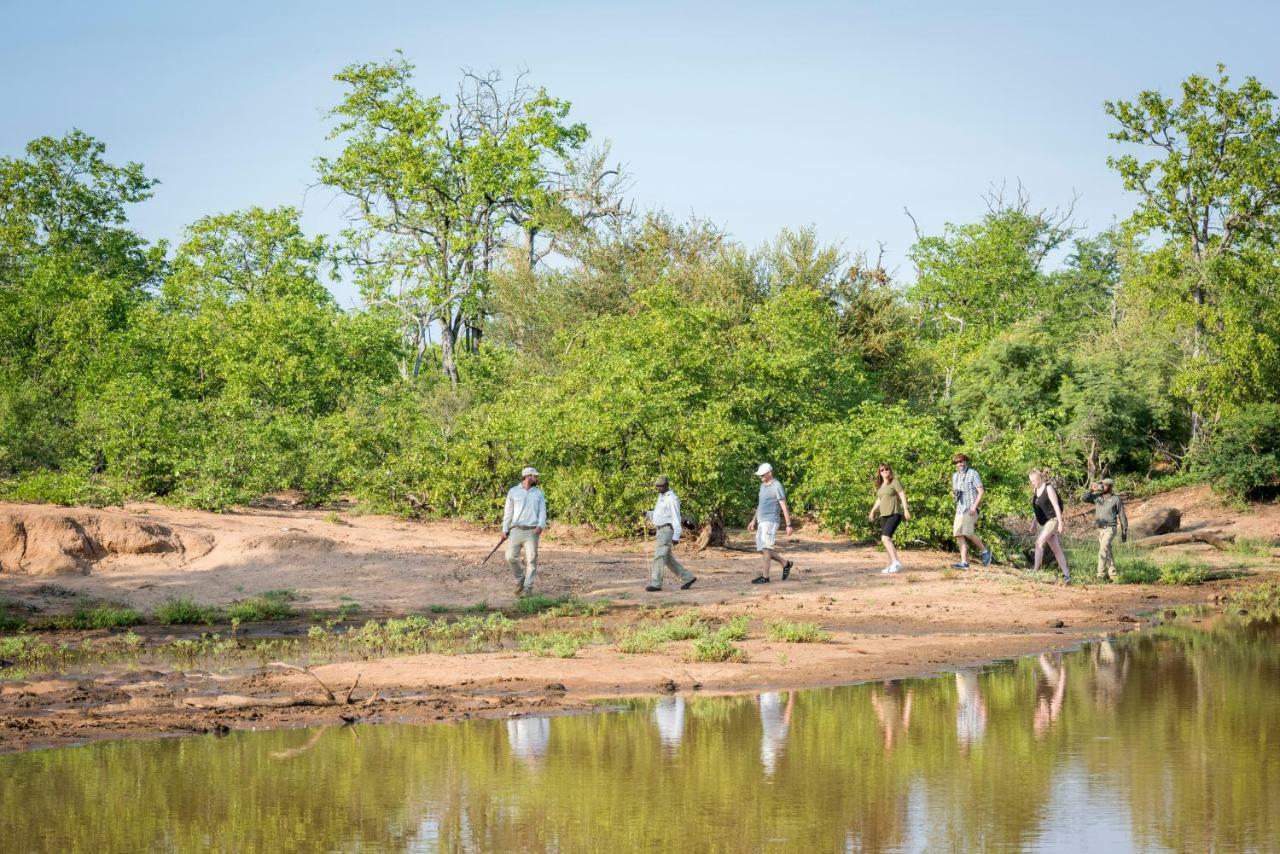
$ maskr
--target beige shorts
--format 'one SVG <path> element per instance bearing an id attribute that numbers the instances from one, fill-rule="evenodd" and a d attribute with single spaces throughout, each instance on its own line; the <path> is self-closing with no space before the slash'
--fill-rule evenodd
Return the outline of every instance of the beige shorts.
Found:
<path id="1" fill-rule="evenodd" d="M 1059 520 L 1056 517 L 1049 520 L 1039 527 L 1038 536 L 1052 537 L 1058 530 L 1058 524 Z"/>
<path id="2" fill-rule="evenodd" d="M 775 521 L 761 521 L 757 523 L 756 534 L 756 547 L 757 551 L 761 551 L 775 547 L 779 522 Z"/>
<path id="3" fill-rule="evenodd" d="M 954 519 L 953 528 L 953 536 L 958 537 L 971 537 L 976 535 L 976 515 L 972 514 L 967 511 L 957 511 Z"/>

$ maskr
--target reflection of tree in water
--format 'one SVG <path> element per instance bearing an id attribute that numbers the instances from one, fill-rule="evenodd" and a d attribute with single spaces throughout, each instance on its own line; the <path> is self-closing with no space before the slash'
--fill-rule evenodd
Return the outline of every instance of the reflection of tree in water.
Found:
<path id="1" fill-rule="evenodd" d="M 1280 764 L 1273 758 L 1280 739 L 1280 652 L 1275 629 L 1243 627 L 1212 634 L 1193 624 L 1177 624 L 1068 654 L 1025 659 L 968 675 L 784 695 L 684 698 L 678 750 L 664 749 L 664 716 L 679 717 L 676 698 L 638 703 L 635 711 L 414 727 L 366 727 L 315 733 L 288 731 L 152 742 L 128 742 L 0 757 L 0 839 L 41 839 L 60 850 L 198 850 L 211 838 L 227 850 L 376 849 L 623 851 L 765 850 L 1017 850 L 1035 847 L 1060 815 L 1081 834 L 1097 816 L 1072 823 L 1089 806 L 1063 799 L 1064 774 L 1086 779 L 1094 798 L 1116 813 L 1138 848 L 1182 850 L 1280 850 Z M 772 721 L 773 772 L 762 763 L 766 717 Z M 985 723 L 965 722 L 981 698 Z M 892 746 L 886 751 L 886 724 L 895 722 Z"/>

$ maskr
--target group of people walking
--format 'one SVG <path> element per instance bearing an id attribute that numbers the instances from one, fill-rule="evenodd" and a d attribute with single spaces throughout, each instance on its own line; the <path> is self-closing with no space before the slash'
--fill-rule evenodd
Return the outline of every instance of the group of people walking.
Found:
<path id="1" fill-rule="evenodd" d="M 514 577 L 516 596 L 531 594 L 538 571 L 538 541 L 547 523 L 546 501 L 536 468 L 528 467 L 521 472 L 521 481 L 507 492 L 502 527 L 506 561 Z M 789 579 L 796 565 L 776 547 L 779 528 L 793 534 L 792 518 L 784 489 L 769 463 L 762 463 L 754 472 L 760 481 L 756 509 L 748 525 L 763 563 L 752 584 L 770 584 L 773 563 L 780 565 L 782 581 Z M 656 531 L 654 555 L 646 592 L 661 592 L 666 571 L 676 575 L 681 591 L 692 588 L 698 579 L 678 559 L 673 551 L 684 531 L 680 502 L 666 474 L 652 483 L 657 492 L 654 508 L 645 515 Z M 991 565 L 993 554 L 977 533 L 978 512 L 986 493 L 981 478 L 964 453 L 953 456 L 952 493 L 955 505 L 953 532 L 960 556 L 952 568 L 968 569 L 971 545 L 983 566 Z M 1029 472 L 1035 541 L 1033 568 L 1039 572 L 1047 549 L 1053 556 L 1065 580 L 1072 578 L 1060 541 L 1067 528 L 1060 497 L 1049 477 L 1039 469 Z M 880 524 L 881 541 L 890 559 L 882 574 L 894 574 L 904 569 L 894 538 L 901 523 L 912 518 L 906 492 L 891 465 L 881 463 L 874 474 L 874 500 L 867 518 Z M 1097 574 L 1100 581 L 1116 580 L 1113 545 L 1117 532 L 1123 542 L 1127 540 L 1128 522 L 1123 503 L 1110 478 L 1103 478 L 1082 499 L 1094 503 L 1099 543 Z"/>

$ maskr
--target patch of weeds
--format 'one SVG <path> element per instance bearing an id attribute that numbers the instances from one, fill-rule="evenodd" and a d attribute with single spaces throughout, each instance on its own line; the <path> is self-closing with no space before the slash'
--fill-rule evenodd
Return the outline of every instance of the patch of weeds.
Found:
<path id="1" fill-rule="evenodd" d="M 78 605 L 71 614 L 53 619 L 53 625 L 58 628 L 82 630 L 133 626 L 142 622 L 142 616 L 132 609 L 102 604 L 93 606 L 87 605 Z"/>
<path id="2" fill-rule="evenodd" d="M 1147 558 L 1132 558 L 1123 562 L 1117 561 L 1117 571 L 1119 583 L 1126 584 L 1155 584 L 1160 578 L 1160 568 L 1154 560 Z"/>
<path id="3" fill-rule="evenodd" d="M 772 640 L 791 643 L 826 643 L 832 641 L 832 634 L 816 623 L 806 622 L 791 622 L 783 621 L 770 624 L 766 630 L 767 636 Z"/>
<path id="4" fill-rule="evenodd" d="M 434 604 L 429 606 L 428 610 L 430 613 L 437 614 L 447 613 L 451 610 L 448 605 Z"/>
<path id="5" fill-rule="evenodd" d="M 576 597 L 569 597 L 566 601 L 543 610 L 543 616 L 548 618 L 567 617 L 600 617 L 608 610 L 608 602 L 601 600 L 583 600 Z"/>
<path id="6" fill-rule="evenodd" d="M 211 625 L 220 618 L 220 610 L 213 606 L 199 605 L 189 598 L 177 598 L 169 600 L 152 610 L 152 619 L 161 625 L 185 625 L 200 624 Z"/>
<path id="7" fill-rule="evenodd" d="M 1254 620 L 1268 620 L 1280 615 L 1280 582 L 1268 582 L 1258 586 L 1232 592 L 1227 598 L 1228 604 L 1245 616 Z"/>
<path id="8" fill-rule="evenodd" d="M 542 595 L 530 595 L 517 600 L 514 607 L 515 612 L 524 615 L 531 615 L 566 604 L 570 597 L 566 596 L 560 596 L 554 597 Z"/>
<path id="9" fill-rule="evenodd" d="M 353 601 L 346 601 L 341 603 L 337 610 L 337 618 L 339 622 L 344 622 L 361 609 L 360 603 Z"/>
<path id="10" fill-rule="evenodd" d="M 941 573 L 941 578 L 945 580 L 952 580 L 958 577 L 958 571 L 949 567 L 945 567 Z"/>
<path id="11" fill-rule="evenodd" d="M 696 639 L 709 634 L 709 627 L 697 611 L 693 609 L 668 620 L 642 623 L 638 626 L 626 629 L 619 635 L 616 644 L 619 651 L 628 654 L 641 654 L 653 652 L 668 642 Z"/>
<path id="12" fill-rule="evenodd" d="M 519 637 L 518 644 L 520 650 L 541 657 L 571 658 L 598 638 L 598 632 L 555 631 L 546 633 L 524 634 Z"/>
<path id="13" fill-rule="evenodd" d="M 735 641 L 741 641 L 746 639 L 749 622 L 749 617 L 746 615 L 739 615 L 732 618 L 728 621 L 715 633 L 726 640 Z"/>
<path id="14" fill-rule="evenodd" d="M 258 596 L 236 601 L 227 607 L 227 616 L 238 623 L 267 621 L 288 619 L 294 617 L 296 613 L 289 603 L 296 595 L 286 591 L 276 591 L 272 590 Z"/>
<path id="15" fill-rule="evenodd" d="M 690 657 L 690 661 L 701 662 L 746 662 L 748 658 L 746 651 L 736 646 L 727 638 L 718 632 L 695 640 Z"/>
<path id="16" fill-rule="evenodd" d="M 1202 562 L 1183 559 L 1178 559 L 1160 566 L 1158 580 L 1160 584 L 1169 585 L 1191 585 L 1203 583 L 1209 574 L 1210 567 Z"/>
<path id="17" fill-rule="evenodd" d="M 1270 540 L 1262 538 L 1237 537 L 1229 546 L 1227 550 L 1230 554 L 1240 557 L 1270 557 L 1273 548 Z"/>
<path id="18" fill-rule="evenodd" d="M 341 518 L 341 517 L 336 511 L 329 511 L 324 516 L 322 520 L 329 524 L 341 526 L 350 526 L 350 523 Z"/>
<path id="19" fill-rule="evenodd" d="M 488 600 L 482 600 L 462 609 L 463 613 L 484 613 L 490 610 Z"/>
<path id="20" fill-rule="evenodd" d="M 15 603 L 6 599 L 0 599 L 0 631 L 14 631 L 26 625 L 25 619 L 19 615 L 20 607 Z"/>

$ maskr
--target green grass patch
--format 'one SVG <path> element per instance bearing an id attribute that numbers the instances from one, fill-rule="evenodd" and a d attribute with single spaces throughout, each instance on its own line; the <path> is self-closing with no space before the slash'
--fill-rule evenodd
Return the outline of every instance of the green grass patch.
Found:
<path id="1" fill-rule="evenodd" d="M 1229 545 L 1227 552 L 1235 556 L 1247 558 L 1254 557 L 1270 557 L 1273 549 L 1271 541 L 1265 538 L 1258 538 L 1238 537 Z"/>
<path id="2" fill-rule="evenodd" d="M 731 640 L 718 633 L 706 636 L 695 640 L 689 659 L 695 662 L 745 662 L 749 659 L 746 651 L 734 645 Z"/>
<path id="3" fill-rule="evenodd" d="M 1167 563 L 1160 565 L 1158 583 L 1166 585 L 1191 585 L 1203 583 L 1211 570 L 1207 563 L 1186 559 L 1176 559 Z"/>
<path id="4" fill-rule="evenodd" d="M 540 657 L 573 658 L 580 651 L 599 639 L 598 632 L 562 631 L 522 634 L 517 641 L 520 650 Z"/>
<path id="5" fill-rule="evenodd" d="M 1255 620 L 1270 620 L 1280 615 L 1280 582 L 1268 582 L 1258 586 L 1233 592 L 1228 596 L 1227 603 L 1242 615 Z"/>
<path id="6" fill-rule="evenodd" d="M 468 606 L 462 609 L 463 612 L 473 614 L 484 613 L 490 610 L 489 604 L 486 599 Z"/>
<path id="7" fill-rule="evenodd" d="M 571 598 L 567 596 L 530 595 L 518 599 L 514 606 L 514 610 L 521 615 L 533 615 L 566 604 Z"/>
<path id="8" fill-rule="evenodd" d="M 160 625 L 183 625 L 200 624 L 211 625 L 219 619 L 221 615 L 220 609 L 214 606 L 199 605 L 189 598 L 177 598 L 169 600 L 152 610 L 151 618 Z"/>
<path id="9" fill-rule="evenodd" d="M 730 641 L 741 641 L 746 639 L 749 622 L 749 617 L 745 615 L 739 615 L 730 619 L 721 627 L 717 630 L 716 635 Z"/>
<path id="10" fill-rule="evenodd" d="M 451 610 L 448 605 L 434 604 L 429 606 L 428 610 L 430 613 L 437 614 L 447 613 Z"/>
<path id="11" fill-rule="evenodd" d="M 130 608 L 103 604 L 97 605 L 81 605 L 76 607 L 71 614 L 54 618 L 52 624 L 54 628 L 81 630 L 111 628 L 133 626 L 142 622 L 142 616 L 136 611 Z"/>
<path id="12" fill-rule="evenodd" d="M 790 643 L 829 643 L 832 639 L 832 634 L 824 629 L 817 623 L 780 621 L 770 624 L 766 629 L 767 636 L 772 640 Z"/>
<path id="13" fill-rule="evenodd" d="M 226 611 L 228 618 L 240 622 L 258 622 L 289 619 L 297 615 L 290 603 L 297 596 L 290 591 L 272 590 L 257 596 L 236 601 L 229 606 Z"/>
<path id="14" fill-rule="evenodd" d="M 628 654 L 642 654 L 654 652 L 668 642 L 688 640 L 704 637 L 709 634 L 710 628 L 697 611 L 693 609 L 668 620 L 649 622 L 622 631 L 617 638 L 616 647 L 622 652 Z"/>
<path id="15" fill-rule="evenodd" d="M 543 610 L 543 616 L 550 618 L 565 617 L 598 617 L 604 614 L 608 609 L 608 602 L 601 600 L 583 600 L 572 596 L 563 602 Z"/>

